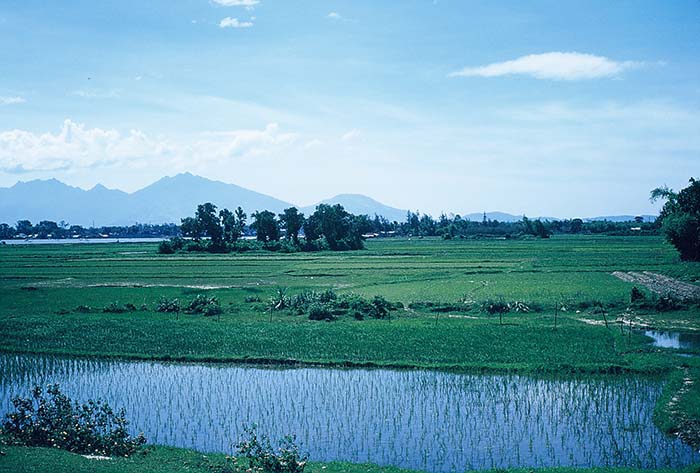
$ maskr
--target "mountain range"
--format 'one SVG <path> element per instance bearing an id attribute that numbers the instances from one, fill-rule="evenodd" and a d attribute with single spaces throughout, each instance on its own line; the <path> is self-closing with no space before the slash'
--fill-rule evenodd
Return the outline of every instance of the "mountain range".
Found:
<path id="1" fill-rule="evenodd" d="M 0 188 L 0 222 L 14 224 L 17 220 L 26 219 L 36 223 L 42 220 L 65 221 L 71 224 L 90 226 L 128 225 L 135 223 L 179 223 L 181 218 L 193 215 L 197 205 L 204 202 L 211 202 L 222 208 L 232 209 L 240 205 L 249 215 L 257 210 L 268 210 L 278 213 L 294 204 L 232 184 L 211 180 L 185 172 L 172 177 L 165 177 L 144 188 L 132 193 L 107 188 L 99 184 L 88 190 L 70 186 L 55 179 L 20 182 L 9 188 Z M 354 214 L 380 215 L 391 221 L 405 221 L 407 210 L 390 207 L 366 196 L 358 194 L 341 194 L 318 203 L 341 204 L 345 209 Z M 521 220 L 522 216 L 498 212 L 486 212 L 487 218 L 506 222 Z M 632 220 L 634 216 L 615 216 L 611 217 L 596 217 L 586 220 L 604 220 L 623 221 Z M 462 217 L 481 222 L 484 213 L 471 213 Z M 299 208 L 307 215 L 314 211 L 316 205 Z M 644 216 L 645 220 L 656 218 L 652 216 Z M 549 216 L 542 219 L 555 220 Z"/>

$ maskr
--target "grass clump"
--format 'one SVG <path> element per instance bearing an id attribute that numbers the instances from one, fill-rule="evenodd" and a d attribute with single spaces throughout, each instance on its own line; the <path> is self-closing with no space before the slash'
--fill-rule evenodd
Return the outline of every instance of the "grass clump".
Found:
<path id="1" fill-rule="evenodd" d="M 237 457 L 231 457 L 221 473 L 243 473 L 247 472 L 274 473 L 303 473 L 307 463 L 308 455 L 300 453 L 300 450 L 293 435 L 287 435 L 280 441 L 278 447 L 274 448 L 266 435 L 258 435 L 255 425 L 244 427 L 245 437 L 237 445 Z"/>
<path id="2" fill-rule="evenodd" d="M 133 437 L 128 434 L 128 422 L 123 409 L 115 412 L 106 402 L 90 400 L 86 403 L 82 404 L 72 400 L 62 393 L 58 385 L 49 385 L 45 390 L 38 386 L 34 387 L 29 398 L 16 397 L 12 401 L 15 411 L 5 415 L 0 432 L 5 442 L 12 445 L 57 448 L 80 454 L 94 454 L 114 456 L 128 456 L 143 446 L 147 442 L 143 434 Z"/>
<path id="3" fill-rule="evenodd" d="M 112 302 L 103 308 L 102 311 L 105 313 L 120 313 L 133 312 L 137 310 L 136 305 L 129 303 L 123 305 L 118 302 Z"/>
<path id="4" fill-rule="evenodd" d="M 175 298 L 170 299 L 165 297 L 161 297 L 158 302 L 155 308 L 155 312 L 168 313 L 179 313 L 182 309 L 179 299 Z"/>
<path id="5" fill-rule="evenodd" d="M 338 295 L 332 288 L 321 291 L 309 290 L 291 296 L 287 295 L 285 290 L 279 289 L 276 294 L 272 297 L 268 306 L 269 310 L 287 310 L 296 315 L 307 315 L 310 320 L 334 320 L 339 316 L 349 314 L 359 321 L 365 318 L 385 319 L 390 317 L 390 312 L 403 307 L 402 303 L 393 303 L 381 296 L 375 296 L 370 299 L 354 294 L 346 294 Z"/>
<path id="6" fill-rule="evenodd" d="M 200 314 L 208 317 L 212 316 L 219 315 L 223 312 L 219 300 L 214 296 L 210 296 L 199 294 L 185 307 L 185 312 L 189 314 Z"/>

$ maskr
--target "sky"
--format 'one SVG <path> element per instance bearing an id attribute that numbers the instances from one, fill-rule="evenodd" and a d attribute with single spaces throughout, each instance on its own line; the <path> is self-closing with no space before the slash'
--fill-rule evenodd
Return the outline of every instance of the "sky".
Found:
<path id="1" fill-rule="evenodd" d="M 304 206 L 340 193 L 362 193 L 389 205 L 433 214 L 490 211 L 559 217 L 654 213 L 659 208 L 648 201 L 650 190 L 663 184 L 680 190 L 692 175 L 700 178 L 700 1 L 622 1 L 310 0 L 171 0 L 67 1 L 4 0 L 0 5 L 0 188 L 25 180 L 54 178 L 87 189 L 98 183 L 132 192 L 166 175 L 188 172 L 245 187 Z"/>

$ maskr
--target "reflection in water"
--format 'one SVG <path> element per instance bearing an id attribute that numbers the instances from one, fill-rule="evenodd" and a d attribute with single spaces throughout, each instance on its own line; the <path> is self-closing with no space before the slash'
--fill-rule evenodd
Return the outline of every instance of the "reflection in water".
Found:
<path id="1" fill-rule="evenodd" d="M 686 349 L 700 349 L 700 334 L 690 333 L 685 333 L 651 330 L 646 330 L 643 334 L 653 339 L 652 345 L 663 348 Z"/>
<path id="2" fill-rule="evenodd" d="M 652 423 L 653 408 L 662 384 L 648 379 L 619 378 L 543 379 L 520 376 L 470 375 L 420 371 L 255 368 L 224 365 L 183 364 L 63 359 L 44 356 L 0 355 L 0 413 L 6 413 L 13 395 L 28 395 L 31 385 L 59 382 L 68 395 L 82 399 L 102 397 L 115 407 L 125 407 L 135 431 L 144 431 L 149 442 L 208 451 L 231 452 L 242 431 L 241 424 L 257 422 L 259 430 L 277 439 L 292 431 L 313 460 L 343 460 L 439 471 L 518 466 L 599 466 L 676 467 L 700 460 L 700 455 L 675 439 L 666 438 Z"/>

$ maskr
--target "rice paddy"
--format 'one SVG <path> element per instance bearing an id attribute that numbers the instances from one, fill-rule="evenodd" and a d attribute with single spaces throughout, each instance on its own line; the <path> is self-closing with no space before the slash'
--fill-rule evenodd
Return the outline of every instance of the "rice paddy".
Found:
<path id="1" fill-rule="evenodd" d="M 204 452 L 231 452 L 244 424 L 255 423 L 274 438 L 293 432 L 314 461 L 347 461 L 444 472 L 487 468 L 571 466 L 632 466 L 644 468 L 677 467 L 700 461 L 700 455 L 676 439 L 667 438 L 652 422 L 653 407 L 661 392 L 661 383 L 654 379 L 622 377 L 537 378 L 513 375 L 472 375 L 423 371 L 304 369 L 276 369 L 218 365 L 86 360 L 26 355 L 2 355 L 0 366 L 0 414 L 8 408 L 10 396 L 27 392 L 33 384 L 60 383 L 65 392 L 78 399 L 103 397 L 112 405 L 126 407 L 135 433 L 143 431 L 152 443 L 194 449 Z"/>
<path id="2" fill-rule="evenodd" d="M 602 237 L 580 236 L 535 240 L 477 240 L 395 239 L 369 241 L 364 252 L 297 254 L 156 255 L 156 244 L 52 245 L 0 245 L 0 358 L 2 410 L 12 394 L 25 394 L 31 382 L 60 381 L 66 391 L 81 398 L 100 397 L 128 409 L 134 428 L 144 430 L 152 442 L 211 452 L 230 452 L 245 422 L 255 422 L 273 438 L 293 431 L 316 461 L 368 462 L 434 472 L 522 466 L 678 467 L 700 461 L 687 446 L 655 426 L 674 427 L 656 401 L 674 398 L 662 376 L 682 370 L 689 379 L 700 380 L 699 347 L 684 342 L 700 329 L 700 312 L 693 306 L 666 312 L 629 309 L 630 292 L 635 283 L 613 276 L 613 272 L 652 272 L 695 285 L 700 278 L 700 264 L 680 263 L 674 249 L 656 237 Z M 311 290 L 384 297 L 414 308 L 392 312 L 389 320 L 356 320 L 346 315 L 333 322 L 310 321 L 304 316 L 269 311 L 267 301 L 281 289 L 290 294 Z M 161 297 L 189 301 L 199 294 L 217 297 L 224 311 L 219 317 L 155 312 Z M 539 310 L 506 313 L 502 321 L 478 309 L 488 299 L 512 302 Z M 657 332 L 677 332 L 679 344 L 652 344 Z M 680 400 L 673 415 L 695 419 L 690 401 Z M 264 369 L 254 364 L 295 365 L 296 369 Z M 426 302 L 445 305 L 446 311 L 434 312 Z M 104 309 L 128 305 L 134 308 L 123 313 Z M 394 368 L 438 369 L 442 371 L 402 371 Z M 192 364 L 188 362 L 217 362 L 221 365 Z M 686 399 L 697 395 L 694 384 Z M 344 370 L 319 367 L 356 367 Z"/>

